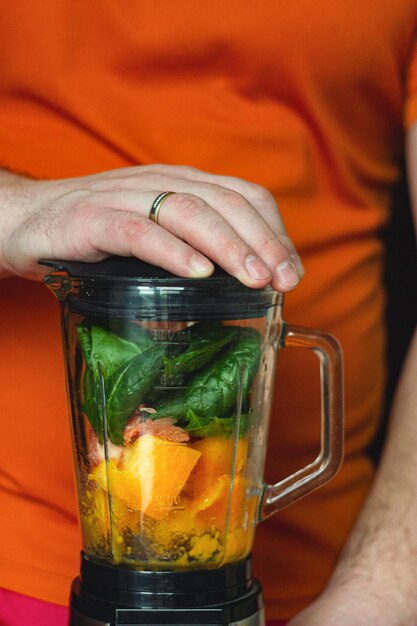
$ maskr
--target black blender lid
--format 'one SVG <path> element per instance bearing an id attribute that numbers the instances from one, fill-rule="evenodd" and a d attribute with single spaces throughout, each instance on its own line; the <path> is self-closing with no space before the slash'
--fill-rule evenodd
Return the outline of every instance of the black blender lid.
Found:
<path id="1" fill-rule="evenodd" d="M 278 294 L 269 287 L 258 289 L 248 288 L 217 265 L 213 274 L 206 278 L 186 278 L 177 276 L 161 268 L 144 262 L 134 257 L 119 257 L 113 256 L 103 261 L 92 263 L 58 260 L 39 260 L 40 264 L 50 267 L 52 271 L 45 277 L 45 281 L 59 298 L 66 301 L 71 311 L 86 315 L 128 318 L 142 320 L 168 320 L 243 319 L 263 317 L 269 308 L 282 302 L 282 294 Z M 57 286 L 57 282 L 64 283 L 64 288 Z"/>
<path id="2" fill-rule="evenodd" d="M 215 269 L 212 275 L 206 278 L 186 278 L 180 277 L 160 267 L 145 262 L 135 257 L 123 257 L 113 256 L 100 262 L 90 263 L 75 261 L 40 259 L 39 264 L 47 266 L 59 271 L 64 271 L 72 278 L 84 279 L 86 278 L 110 280 L 114 279 L 133 280 L 156 281 L 161 280 L 168 283 L 177 283 L 193 281 L 193 283 L 200 282 L 215 281 L 217 289 L 220 282 L 239 285 L 244 289 L 250 289 L 243 285 L 235 278 L 231 276 L 219 266 L 215 264 Z"/>

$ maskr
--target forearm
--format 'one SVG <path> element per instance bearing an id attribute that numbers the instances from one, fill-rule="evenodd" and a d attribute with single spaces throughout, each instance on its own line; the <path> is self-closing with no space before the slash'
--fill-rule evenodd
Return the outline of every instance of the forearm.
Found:
<path id="1" fill-rule="evenodd" d="M 325 591 L 313 603 L 292 620 L 289 626 L 375 626 L 417 626 L 417 594 L 415 588 L 415 571 L 417 559 L 417 329 L 408 354 L 397 390 L 390 418 L 389 429 L 382 459 L 371 491 Z M 408 175 L 414 220 L 417 227 L 417 123 L 406 135 Z"/>
<path id="2" fill-rule="evenodd" d="M 417 331 L 410 347 L 392 409 L 386 445 L 373 487 L 344 551 L 329 585 L 329 590 L 336 587 L 350 586 L 354 578 L 356 585 L 364 585 L 383 607 L 392 602 L 396 611 L 401 607 L 406 612 L 407 618 L 417 620 L 417 594 L 415 588 L 415 571 L 417 555 Z M 407 625 L 415 621 L 404 621 Z"/>

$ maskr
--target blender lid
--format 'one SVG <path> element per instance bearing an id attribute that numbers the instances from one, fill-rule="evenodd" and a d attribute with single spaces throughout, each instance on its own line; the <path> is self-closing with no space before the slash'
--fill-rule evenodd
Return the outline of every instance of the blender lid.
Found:
<path id="1" fill-rule="evenodd" d="M 45 282 L 52 289 L 59 299 L 66 301 L 71 311 L 86 315 L 100 315 L 148 320 L 169 320 L 238 319 L 263 317 L 270 307 L 282 303 L 282 295 L 275 292 L 269 287 L 258 289 L 248 288 L 217 265 L 213 274 L 206 278 L 186 278 L 177 276 L 159 267 L 152 265 L 133 257 L 118 257 L 114 256 L 96 263 L 43 259 L 38 262 L 51 268 L 51 272 L 45 278 Z"/>
<path id="2" fill-rule="evenodd" d="M 201 282 L 206 283 L 215 281 L 218 289 L 219 283 L 240 285 L 244 289 L 250 289 L 241 284 L 237 279 L 229 275 L 219 266 L 215 264 L 215 270 L 212 275 L 206 278 L 188 278 L 180 277 L 162 268 L 145 262 L 135 257 L 123 257 L 113 256 L 100 262 L 92 263 L 72 261 L 41 259 L 38 264 L 47 266 L 59 271 L 64 271 L 72 278 L 90 278 L 112 280 L 152 281 L 156 284 L 159 280 L 170 284 L 175 283 L 176 285 Z"/>

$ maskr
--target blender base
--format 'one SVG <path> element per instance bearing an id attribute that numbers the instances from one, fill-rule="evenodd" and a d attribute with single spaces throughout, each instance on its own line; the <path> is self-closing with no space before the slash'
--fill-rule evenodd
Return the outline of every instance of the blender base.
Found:
<path id="1" fill-rule="evenodd" d="M 105 622 L 96 620 L 83 615 L 74 609 L 72 609 L 69 626 L 113 626 L 113 624 L 126 624 L 126 622 Z M 250 617 L 236 622 L 230 623 L 226 626 L 264 626 L 265 622 L 264 618 L 263 611 L 259 611 L 258 613 Z M 209 626 L 207 622 L 206 623 L 200 622 L 198 623 L 170 621 L 171 622 L 152 622 L 152 626 L 158 624 L 175 624 L 178 626 L 182 626 L 186 624 L 186 626 Z M 129 622 L 129 626 L 141 625 L 142 626 L 151 626 L 151 623 L 147 623 L 140 621 Z M 210 623 L 210 626 L 218 626 L 214 623 Z M 223 622 L 220 626 L 224 626 Z"/>
<path id="2" fill-rule="evenodd" d="M 174 624 L 178 626 L 265 626 L 261 584 L 251 575 L 250 558 L 212 570 L 176 571 L 139 571 L 120 568 L 90 560 L 88 556 L 82 554 L 81 575 L 72 583 L 69 626 L 152 626 Z"/>

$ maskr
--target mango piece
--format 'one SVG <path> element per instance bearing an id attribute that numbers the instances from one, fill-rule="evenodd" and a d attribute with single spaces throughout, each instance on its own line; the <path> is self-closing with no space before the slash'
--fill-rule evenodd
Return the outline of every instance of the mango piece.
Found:
<path id="1" fill-rule="evenodd" d="M 231 475 L 234 446 L 235 443 L 233 439 L 220 436 L 203 438 L 192 445 L 192 448 L 200 453 L 201 455 L 186 485 L 185 490 L 188 495 L 193 496 L 200 494 L 214 484 L 222 475 Z M 248 444 L 247 439 L 239 438 L 236 456 L 236 474 L 240 473 L 244 470 L 247 456 Z"/>
<path id="2" fill-rule="evenodd" d="M 88 476 L 89 480 L 94 480 L 101 489 L 106 490 L 108 483 L 111 495 L 130 509 L 137 510 L 157 520 L 163 519 L 171 509 L 179 504 L 179 495 L 201 454 L 185 444 L 169 441 L 147 434 L 140 437 L 131 445 L 127 447 L 118 465 L 112 459 L 109 463 L 106 470 L 106 461 L 101 461 Z"/>
<path id="3" fill-rule="evenodd" d="M 231 483 L 229 475 L 225 474 L 217 479 L 213 484 L 198 495 L 192 502 L 192 508 L 205 523 L 214 525 L 220 528 L 224 528 L 227 521 L 228 506 L 230 505 L 229 522 L 230 527 L 233 528 L 240 524 L 245 510 L 246 480 L 240 475 L 235 476 L 232 494 L 230 494 L 230 487 Z"/>
<path id="4" fill-rule="evenodd" d="M 228 490 L 230 487 L 230 479 L 229 475 L 225 474 L 217 478 L 213 484 L 207 487 L 198 494 L 192 502 L 191 509 L 194 513 L 199 513 L 202 511 L 211 510 L 213 506 L 225 500 L 228 495 Z"/>
<path id="5" fill-rule="evenodd" d="M 113 498 L 118 500 L 130 509 L 137 510 L 141 509 L 142 498 L 141 497 L 141 484 L 139 478 L 133 476 L 130 471 L 122 470 L 116 467 L 109 465 L 108 471 L 110 492 Z"/>
<path id="6" fill-rule="evenodd" d="M 110 490 L 113 496 L 120 499 L 127 506 L 133 509 L 137 509 L 156 520 L 163 519 L 171 509 L 179 504 L 179 495 L 199 458 L 201 453 L 185 444 L 168 441 L 147 434 L 138 438 L 131 446 L 127 447 L 118 467 L 112 469 L 109 473 Z"/>

